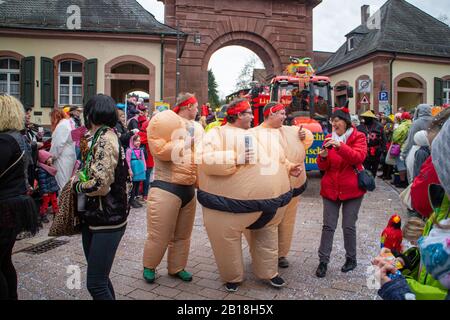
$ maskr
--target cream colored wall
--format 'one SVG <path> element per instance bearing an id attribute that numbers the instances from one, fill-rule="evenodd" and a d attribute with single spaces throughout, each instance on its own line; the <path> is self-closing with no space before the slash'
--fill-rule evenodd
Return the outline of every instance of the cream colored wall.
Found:
<path id="1" fill-rule="evenodd" d="M 360 66 L 344 72 L 335 74 L 331 76 L 331 80 L 332 86 L 334 86 L 341 81 L 347 81 L 354 89 L 354 98 L 351 98 L 349 102 L 349 106 L 351 113 L 356 113 L 356 103 L 355 98 L 357 96 L 357 87 L 355 87 L 355 82 L 360 76 L 365 75 L 369 76 L 372 81 L 372 87 L 373 85 L 373 63 L 367 63 L 367 64 Z M 372 91 L 371 96 L 371 106 L 373 106 L 374 100 L 374 95 Z"/>
<path id="2" fill-rule="evenodd" d="M 155 67 L 155 101 L 161 100 L 160 89 L 161 85 L 160 80 L 161 45 L 157 43 L 116 41 L 94 40 L 37 39 L 20 38 L 0 37 L 0 50 L 7 50 L 16 52 L 24 56 L 34 56 L 36 60 L 35 67 L 35 80 L 40 81 L 40 57 L 52 58 L 58 55 L 68 53 L 78 54 L 83 56 L 88 59 L 98 58 L 97 93 L 103 93 L 105 89 L 105 64 L 115 58 L 125 55 L 133 55 L 141 57 L 153 63 Z M 43 116 L 31 120 L 39 123 L 46 124 L 50 124 L 49 115 L 50 109 L 40 107 L 40 87 L 38 88 L 35 81 L 35 107 L 34 111 L 43 111 Z"/>
<path id="3" fill-rule="evenodd" d="M 405 73 L 415 73 L 419 75 L 426 81 L 427 85 L 427 92 L 426 103 L 433 105 L 434 103 L 434 78 L 436 77 L 440 78 L 450 75 L 450 64 L 439 64 L 423 63 L 403 61 L 395 61 L 393 65 L 393 80 L 399 75 Z"/>

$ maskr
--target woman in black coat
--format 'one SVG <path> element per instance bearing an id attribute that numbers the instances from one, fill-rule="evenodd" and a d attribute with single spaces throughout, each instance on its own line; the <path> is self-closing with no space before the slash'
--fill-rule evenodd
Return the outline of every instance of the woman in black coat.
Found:
<path id="1" fill-rule="evenodd" d="M 32 198 L 28 195 L 27 184 L 27 170 L 30 157 L 26 143 L 20 131 L 24 129 L 25 112 L 22 105 L 16 98 L 3 94 L 0 97 L 0 213 L 0 300 L 17 300 L 17 275 L 11 257 L 17 234 L 23 231 L 29 231 L 34 235 L 37 231 L 38 227 L 37 216 L 37 208 Z"/>

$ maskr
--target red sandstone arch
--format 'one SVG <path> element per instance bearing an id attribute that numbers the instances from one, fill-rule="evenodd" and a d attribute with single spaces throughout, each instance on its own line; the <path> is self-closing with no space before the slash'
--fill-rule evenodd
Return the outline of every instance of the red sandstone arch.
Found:
<path id="1" fill-rule="evenodd" d="M 212 55 L 221 48 L 234 45 L 244 47 L 252 51 L 260 57 L 265 67 L 268 75 L 279 74 L 283 71 L 281 61 L 276 51 L 270 43 L 260 36 L 246 32 L 236 32 L 232 33 L 226 34 L 218 38 L 209 46 L 204 55 L 202 66 L 202 71 L 207 71 L 208 65 Z"/>
<path id="2" fill-rule="evenodd" d="M 279 74 L 289 62 L 289 56 L 312 56 L 313 50 L 313 35 L 312 30 L 313 8 L 319 4 L 322 0 L 229 0 L 225 1 L 185 0 L 158 0 L 165 4 L 165 23 L 170 26 L 179 29 L 187 35 L 186 41 L 182 48 L 179 70 L 180 74 L 179 91 L 195 92 L 200 102 L 204 103 L 207 99 L 207 65 L 212 54 L 219 49 L 229 45 L 237 45 L 245 47 L 256 53 L 265 64 L 268 74 Z M 164 92 L 165 100 L 173 104 L 175 100 L 176 67 L 176 47 L 166 43 L 164 54 Z M 201 42 L 196 45 L 193 40 L 195 35 L 200 36 Z"/>

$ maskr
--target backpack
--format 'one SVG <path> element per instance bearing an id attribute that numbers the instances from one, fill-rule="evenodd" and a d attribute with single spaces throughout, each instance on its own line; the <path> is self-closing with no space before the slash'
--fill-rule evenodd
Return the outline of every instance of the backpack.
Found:
<path id="1" fill-rule="evenodd" d="M 421 168 L 419 175 L 415 178 L 411 187 L 411 194 L 412 206 L 414 210 L 424 217 L 427 218 L 433 213 L 433 209 L 430 202 L 429 195 L 429 189 L 430 185 L 435 184 L 440 184 L 440 181 L 437 175 L 436 171 L 432 162 L 432 157 L 430 156 L 424 163 Z"/>

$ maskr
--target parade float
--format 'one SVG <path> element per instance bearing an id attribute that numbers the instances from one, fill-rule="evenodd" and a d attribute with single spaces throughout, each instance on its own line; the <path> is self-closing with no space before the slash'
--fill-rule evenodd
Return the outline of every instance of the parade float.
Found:
<path id="1" fill-rule="evenodd" d="M 331 126 L 329 120 L 332 113 L 333 104 L 332 99 L 332 88 L 330 78 L 325 76 L 317 76 L 314 69 L 311 64 L 311 58 L 304 58 L 290 57 L 291 62 L 286 68 L 283 75 L 273 78 L 271 82 L 271 89 L 270 100 L 279 102 L 286 106 L 288 117 L 287 124 L 305 128 L 311 131 L 314 135 L 314 143 L 311 148 L 307 151 L 306 160 L 306 171 L 318 170 L 316 160 L 321 148 L 326 135 L 331 132 Z M 352 89 L 350 86 L 346 91 L 345 103 L 348 99 L 352 97 Z"/>

